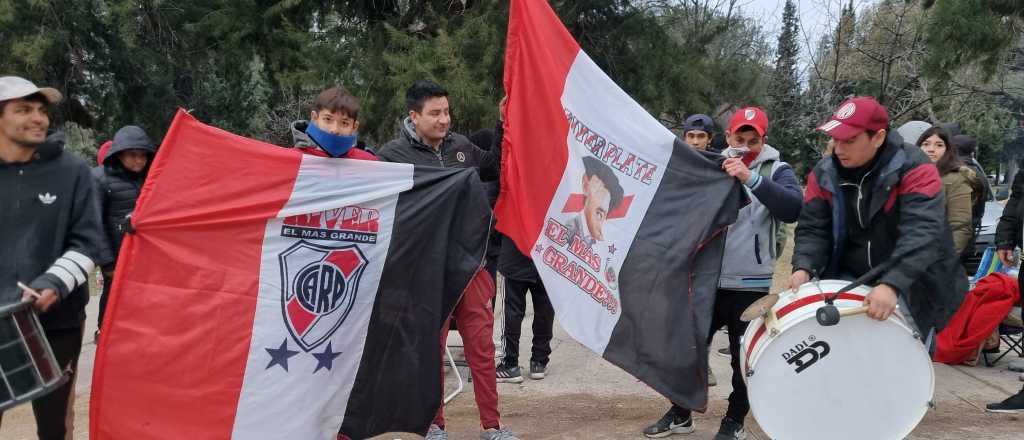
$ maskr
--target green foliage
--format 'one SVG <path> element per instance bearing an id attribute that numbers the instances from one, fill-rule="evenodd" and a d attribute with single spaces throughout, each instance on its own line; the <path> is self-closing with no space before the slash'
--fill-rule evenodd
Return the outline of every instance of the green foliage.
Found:
<path id="1" fill-rule="evenodd" d="M 967 65 L 980 65 L 987 76 L 993 75 L 996 71 L 1013 41 L 1014 33 L 1009 25 L 1012 21 L 1003 19 L 1003 15 L 1020 14 L 1024 7 L 1020 2 L 983 0 L 943 0 L 936 3 L 932 11 L 932 21 L 928 27 L 927 41 L 932 50 L 924 65 L 925 69 L 930 76 L 938 78 L 949 78 L 950 72 Z"/>
<path id="2" fill-rule="evenodd" d="M 277 143 L 289 143 L 288 122 L 307 117 L 312 96 L 331 84 L 343 84 L 362 100 L 361 133 L 372 145 L 390 140 L 405 114 L 404 91 L 415 79 L 431 78 L 450 89 L 455 129 L 465 132 L 493 126 L 502 92 L 503 53 L 509 2 L 498 0 L 223 0 L 192 1 L 140 0 L 0 0 L 0 48 L 7 56 L 0 60 L 0 70 L 60 88 L 71 98 L 58 111 L 60 118 L 94 131 L 98 138 L 109 138 L 118 127 L 136 123 L 160 139 L 177 107 L 187 108 L 199 118 L 231 131 Z M 762 32 L 743 17 L 725 15 L 709 4 L 698 2 L 669 2 L 655 8 L 644 2 L 617 0 L 554 0 L 553 5 L 586 52 L 630 94 L 670 126 L 678 125 L 689 112 L 709 112 L 723 103 L 753 102 L 763 91 L 764 44 L 756 44 Z M 752 42 L 729 46 L 741 32 Z"/>
<path id="3" fill-rule="evenodd" d="M 404 92 L 415 79 L 431 78 L 450 90 L 455 130 L 466 133 L 494 125 L 503 91 L 502 76 L 509 1 L 497 0 L 0 0 L 0 71 L 59 88 L 69 97 L 56 111 L 55 123 L 75 132 L 72 148 L 86 156 L 120 127 L 135 123 L 160 140 L 178 106 L 226 130 L 280 144 L 290 143 L 289 122 L 307 118 L 313 97 L 326 86 L 342 84 L 362 100 L 360 135 L 372 146 L 391 140 L 405 115 Z M 959 120 L 969 132 L 983 139 L 983 159 L 998 156 L 1012 116 L 1024 110 L 1013 93 L 986 93 L 992 72 L 1001 77 L 1022 9 L 1019 1 L 939 0 L 926 12 L 916 3 L 884 0 L 855 12 L 853 2 L 844 6 L 834 30 L 813 53 L 812 74 L 801 77 L 800 32 L 793 0 L 784 7 L 782 32 L 774 50 L 756 20 L 737 14 L 732 1 L 549 0 L 585 52 L 627 92 L 668 127 L 677 129 L 690 113 L 707 113 L 721 121 L 730 109 L 752 104 L 766 104 L 772 123 L 770 139 L 799 170 L 812 162 L 823 139 L 812 130 L 843 97 L 856 92 L 880 95 L 901 118 L 918 117 L 936 121 Z M 902 26 L 901 38 L 891 38 L 894 22 Z M 982 90 L 963 91 L 963 84 Z"/>
<path id="4" fill-rule="evenodd" d="M 64 125 L 65 135 L 65 148 L 85 159 L 87 163 L 91 165 L 96 163 L 98 149 L 98 145 L 96 141 L 95 134 L 92 130 L 80 127 L 77 123 L 70 122 Z"/>
<path id="5" fill-rule="evenodd" d="M 807 112 L 802 99 L 801 86 L 797 70 L 799 61 L 799 19 L 795 5 L 792 0 L 787 0 L 783 9 L 782 28 L 776 48 L 776 60 L 768 90 L 768 106 L 767 111 L 771 121 L 769 137 L 769 143 L 782 152 L 783 156 L 797 165 L 797 171 L 801 172 L 808 156 L 809 150 L 813 150 L 813 144 L 809 145 L 805 136 L 806 128 L 800 124 L 804 120 L 801 116 Z"/>

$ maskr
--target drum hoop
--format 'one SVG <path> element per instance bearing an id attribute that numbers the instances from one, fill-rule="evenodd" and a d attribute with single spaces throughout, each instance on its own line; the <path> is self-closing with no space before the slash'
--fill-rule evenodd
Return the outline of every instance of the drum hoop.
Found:
<path id="1" fill-rule="evenodd" d="M 801 308 L 821 302 L 825 302 L 826 296 L 834 294 L 836 292 L 823 292 L 802 297 L 788 303 L 775 311 L 776 315 L 776 319 L 780 319 Z M 751 338 L 746 350 L 745 363 L 744 361 L 745 371 L 749 371 L 751 364 L 751 358 L 753 351 L 757 344 L 767 331 L 767 327 L 762 320 L 757 329 Z M 836 300 L 844 300 L 863 301 L 866 296 L 847 292 L 842 292 L 837 296 Z"/>
<path id="2" fill-rule="evenodd" d="M 13 316 L 17 313 L 27 310 L 31 312 L 27 315 L 38 331 L 36 335 L 40 340 L 45 351 L 46 359 L 37 359 L 29 356 L 32 360 L 32 366 L 38 378 L 43 379 L 38 362 L 48 362 L 53 371 L 59 372 L 61 368 L 56 361 L 56 357 L 45 334 L 45 330 L 41 324 L 37 314 L 31 311 L 32 301 L 21 301 L 0 307 L 0 317 Z M 65 370 L 57 380 L 48 383 L 44 382 L 42 387 L 26 394 L 19 398 L 13 398 L 13 391 L 6 376 L 0 376 L 4 386 L 12 392 L 12 400 L 6 403 L 0 403 L 0 413 L 7 409 L 22 403 L 32 400 L 48 393 L 60 386 L 69 379 L 69 374 Z M 20 326 L 15 323 L 14 327 L 23 343 L 27 343 L 27 339 Z"/>
<path id="3" fill-rule="evenodd" d="M 5 403 L 0 402 L 0 413 L 23 403 L 31 401 L 49 393 L 64 385 L 68 381 L 70 376 L 68 372 L 65 372 L 60 375 L 59 379 L 48 384 L 46 384 L 42 387 Z"/>
<path id="4" fill-rule="evenodd" d="M 29 301 L 20 301 L 11 303 L 0 306 L 0 317 L 8 314 L 12 314 L 26 308 L 28 308 L 33 304 Z"/>

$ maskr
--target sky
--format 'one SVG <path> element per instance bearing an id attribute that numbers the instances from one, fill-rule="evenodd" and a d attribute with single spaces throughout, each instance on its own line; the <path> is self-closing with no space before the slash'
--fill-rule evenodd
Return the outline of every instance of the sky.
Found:
<path id="1" fill-rule="evenodd" d="M 810 62 L 809 54 L 825 33 L 831 32 L 837 22 L 842 8 L 850 0 L 795 0 L 800 17 L 801 25 L 801 59 L 805 64 Z M 786 0 L 739 0 L 737 4 L 743 11 L 746 16 L 759 18 L 760 23 L 773 39 L 773 45 L 781 29 L 782 10 Z M 874 3 L 874 0 L 853 0 L 856 11 Z"/>

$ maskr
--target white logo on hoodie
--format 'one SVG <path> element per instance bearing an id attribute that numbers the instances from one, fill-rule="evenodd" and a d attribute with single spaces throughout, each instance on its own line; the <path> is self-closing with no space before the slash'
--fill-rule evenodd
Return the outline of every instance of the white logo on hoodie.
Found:
<path id="1" fill-rule="evenodd" d="M 47 193 L 38 195 L 39 200 L 45 205 L 49 205 L 52 204 L 56 201 L 57 197 L 56 195 L 51 195 L 51 194 L 47 192 Z"/>

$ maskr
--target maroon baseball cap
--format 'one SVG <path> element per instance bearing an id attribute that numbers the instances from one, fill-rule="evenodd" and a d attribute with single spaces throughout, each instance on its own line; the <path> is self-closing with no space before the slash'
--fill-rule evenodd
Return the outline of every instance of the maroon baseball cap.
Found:
<path id="1" fill-rule="evenodd" d="M 889 116 L 886 108 L 871 97 L 855 97 L 842 102 L 828 121 L 816 129 L 838 140 L 843 141 L 851 139 L 866 131 L 876 131 L 887 128 L 889 123 Z"/>
<path id="2" fill-rule="evenodd" d="M 731 118 L 728 131 L 735 134 L 742 126 L 750 126 L 756 130 L 760 136 L 764 136 L 768 128 L 768 118 L 764 111 L 758 107 L 745 107 L 736 111 Z"/>

